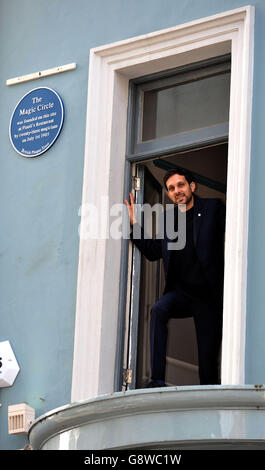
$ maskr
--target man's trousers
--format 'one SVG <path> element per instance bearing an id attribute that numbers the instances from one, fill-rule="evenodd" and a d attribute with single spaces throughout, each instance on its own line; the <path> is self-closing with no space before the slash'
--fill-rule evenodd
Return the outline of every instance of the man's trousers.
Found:
<path id="1" fill-rule="evenodd" d="M 222 336 L 222 309 L 206 299 L 202 299 L 189 295 L 179 288 L 177 288 L 165 294 L 156 302 L 151 311 L 150 335 L 151 369 L 151 376 L 152 380 L 160 380 L 165 381 L 166 353 L 168 330 L 167 324 L 170 318 L 180 318 L 193 317 L 195 325 L 197 341 L 198 351 L 200 385 L 219 384 L 218 369 L 218 359 Z"/>

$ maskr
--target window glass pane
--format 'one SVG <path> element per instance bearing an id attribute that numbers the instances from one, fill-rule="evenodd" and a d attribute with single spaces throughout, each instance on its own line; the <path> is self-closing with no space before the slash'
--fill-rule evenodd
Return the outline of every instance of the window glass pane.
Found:
<path id="1" fill-rule="evenodd" d="M 224 73 L 219 75 L 213 76 L 182 84 L 144 92 L 143 110 L 142 141 L 159 138 L 227 122 L 229 118 L 230 73 Z"/>

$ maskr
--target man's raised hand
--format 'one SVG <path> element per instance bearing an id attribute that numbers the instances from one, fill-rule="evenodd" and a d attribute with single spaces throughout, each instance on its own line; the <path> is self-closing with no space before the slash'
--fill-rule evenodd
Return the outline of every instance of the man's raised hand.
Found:
<path id="1" fill-rule="evenodd" d="M 130 219 L 130 223 L 132 226 L 135 222 L 136 223 L 134 200 L 134 197 L 131 191 L 129 195 L 130 199 L 130 203 L 126 200 L 125 199 L 125 203 L 128 209 L 129 219 Z"/>

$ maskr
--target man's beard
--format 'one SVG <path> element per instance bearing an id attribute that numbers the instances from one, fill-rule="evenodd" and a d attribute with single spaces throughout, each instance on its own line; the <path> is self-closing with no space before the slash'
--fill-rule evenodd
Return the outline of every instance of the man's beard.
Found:
<path id="1" fill-rule="evenodd" d="M 184 195 L 180 197 L 180 195 L 177 199 L 175 203 L 178 205 L 180 204 L 184 204 L 188 205 L 191 202 L 192 198 L 192 194 L 189 196 Z"/>

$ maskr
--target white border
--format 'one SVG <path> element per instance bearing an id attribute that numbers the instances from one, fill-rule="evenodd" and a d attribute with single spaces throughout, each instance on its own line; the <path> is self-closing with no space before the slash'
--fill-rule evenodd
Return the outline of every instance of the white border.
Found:
<path id="1" fill-rule="evenodd" d="M 48 87 L 41 86 L 43 87 L 38 87 L 31 90 L 24 95 L 17 104 L 14 109 L 12 115 L 10 119 L 9 128 L 9 136 L 12 146 L 17 153 L 22 156 L 26 158 L 33 158 L 37 157 L 41 155 L 51 148 L 52 145 L 54 144 L 58 137 L 62 129 L 62 128 L 64 121 L 64 114 L 65 114 L 63 102 L 61 98 L 57 92 L 53 89 L 52 89 Z M 18 150 L 15 146 L 11 137 L 11 126 L 13 118 L 14 115 L 18 107 L 23 100 L 27 96 L 31 93 L 35 91 L 41 89 L 45 89 L 53 92 L 57 97 L 59 101 L 61 108 L 61 120 L 59 128 L 57 133 L 55 137 L 47 148 L 46 148 L 41 152 L 34 155 L 27 155 L 19 151 Z"/>
<path id="2" fill-rule="evenodd" d="M 247 261 L 250 152 L 254 31 L 254 7 L 247 6 L 191 22 L 175 27 L 108 45 L 91 50 L 90 55 L 84 175 L 83 194 L 83 203 L 99 204 L 99 196 L 108 196 L 110 205 L 117 202 L 122 202 L 125 160 L 126 128 L 129 79 L 216 56 L 232 51 L 228 162 L 227 201 L 224 296 L 224 317 L 222 359 L 222 384 L 244 384 Z M 72 388 L 72 401 L 80 400 L 106 393 L 113 392 L 117 331 L 121 242 L 113 240 L 81 240 L 80 243 Z M 86 223 L 86 213 L 81 214 L 81 229 Z"/>

